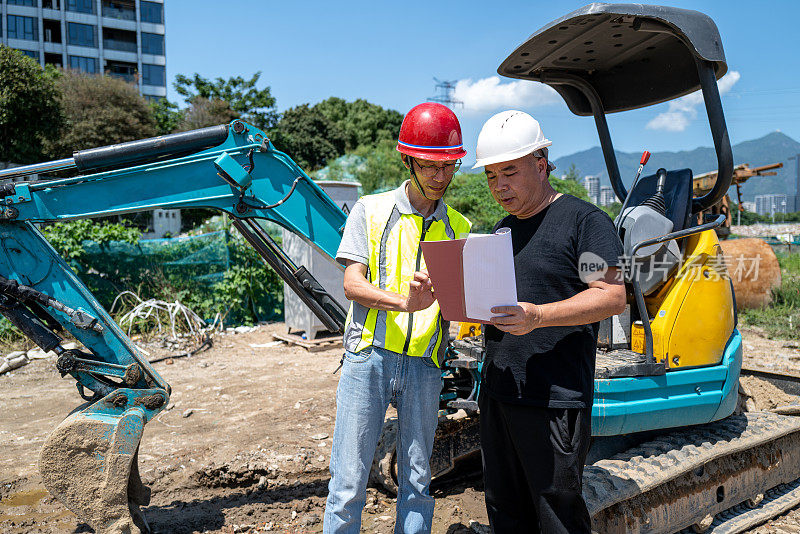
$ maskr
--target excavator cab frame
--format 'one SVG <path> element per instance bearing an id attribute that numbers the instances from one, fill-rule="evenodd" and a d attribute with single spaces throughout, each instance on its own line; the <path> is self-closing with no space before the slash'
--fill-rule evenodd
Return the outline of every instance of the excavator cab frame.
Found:
<path id="1" fill-rule="evenodd" d="M 625 199 L 627 191 L 622 181 L 605 115 L 650 106 L 680 97 L 698 90 L 702 91 L 718 162 L 718 178 L 712 190 L 693 201 L 692 212 L 698 213 L 719 201 L 730 187 L 733 171 L 732 151 L 716 81 L 727 73 L 727 65 L 718 29 L 711 18 L 700 12 L 672 7 L 637 4 L 611 4 L 593 3 L 557 19 L 534 33 L 505 59 L 498 69 L 500 75 L 519 79 L 538 81 L 551 86 L 562 96 L 570 110 L 577 115 L 594 117 L 611 185 L 620 201 Z"/>

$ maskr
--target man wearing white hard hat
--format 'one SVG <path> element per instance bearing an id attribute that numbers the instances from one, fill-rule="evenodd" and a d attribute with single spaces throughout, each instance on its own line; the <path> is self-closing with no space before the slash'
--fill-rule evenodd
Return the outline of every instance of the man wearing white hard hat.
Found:
<path id="1" fill-rule="evenodd" d="M 486 327 L 486 353 L 480 399 L 482 444 L 487 511 L 494 533 L 590 533 L 590 518 L 581 492 L 582 472 L 589 444 L 595 356 L 599 320 L 623 312 L 626 302 L 624 284 L 615 276 L 623 250 L 611 219 L 596 206 L 572 196 L 556 193 L 549 181 L 549 174 L 555 167 L 547 158 L 551 141 L 546 139 L 537 121 L 522 111 L 505 111 L 487 120 L 478 137 L 476 167 L 484 167 L 489 189 L 497 202 L 510 214 L 495 226 L 511 229 L 519 304 L 493 308 L 492 325 Z M 588 258 L 604 267 L 589 274 L 582 272 L 581 265 Z"/>

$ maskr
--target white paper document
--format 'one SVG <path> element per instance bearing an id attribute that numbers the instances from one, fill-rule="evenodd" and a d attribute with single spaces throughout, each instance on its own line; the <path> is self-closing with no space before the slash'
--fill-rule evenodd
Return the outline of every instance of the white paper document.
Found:
<path id="1" fill-rule="evenodd" d="M 487 235 L 471 234 L 467 237 L 463 250 L 464 303 L 467 317 L 488 322 L 496 313 L 491 313 L 491 308 L 497 306 L 517 306 L 517 294 L 512 241 L 510 228 L 499 228 L 496 233 Z"/>

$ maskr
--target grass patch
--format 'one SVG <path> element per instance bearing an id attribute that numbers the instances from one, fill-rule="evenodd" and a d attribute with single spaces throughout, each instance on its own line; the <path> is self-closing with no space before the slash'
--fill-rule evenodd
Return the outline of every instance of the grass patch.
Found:
<path id="1" fill-rule="evenodd" d="M 800 340 L 800 253 L 778 253 L 777 257 L 781 268 L 782 281 L 781 286 L 773 290 L 773 303 L 768 307 L 742 311 L 739 316 L 742 323 L 747 326 L 762 328 L 768 337 L 795 340 Z"/>

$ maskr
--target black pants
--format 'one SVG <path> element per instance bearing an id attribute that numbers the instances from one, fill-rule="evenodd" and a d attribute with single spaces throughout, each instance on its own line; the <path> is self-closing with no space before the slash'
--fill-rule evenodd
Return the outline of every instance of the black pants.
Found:
<path id="1" fill-rule="evenodd" d="M 501 402 L 483 393 L 479 399 L 480 423 L 486 503 L 490 523 L 494 533 L 587 534 L 591 532 L 589 515 L 581 493 L 583 468 L 591 436 L 590 409 L 560 409 L 542 408 Z"/>

